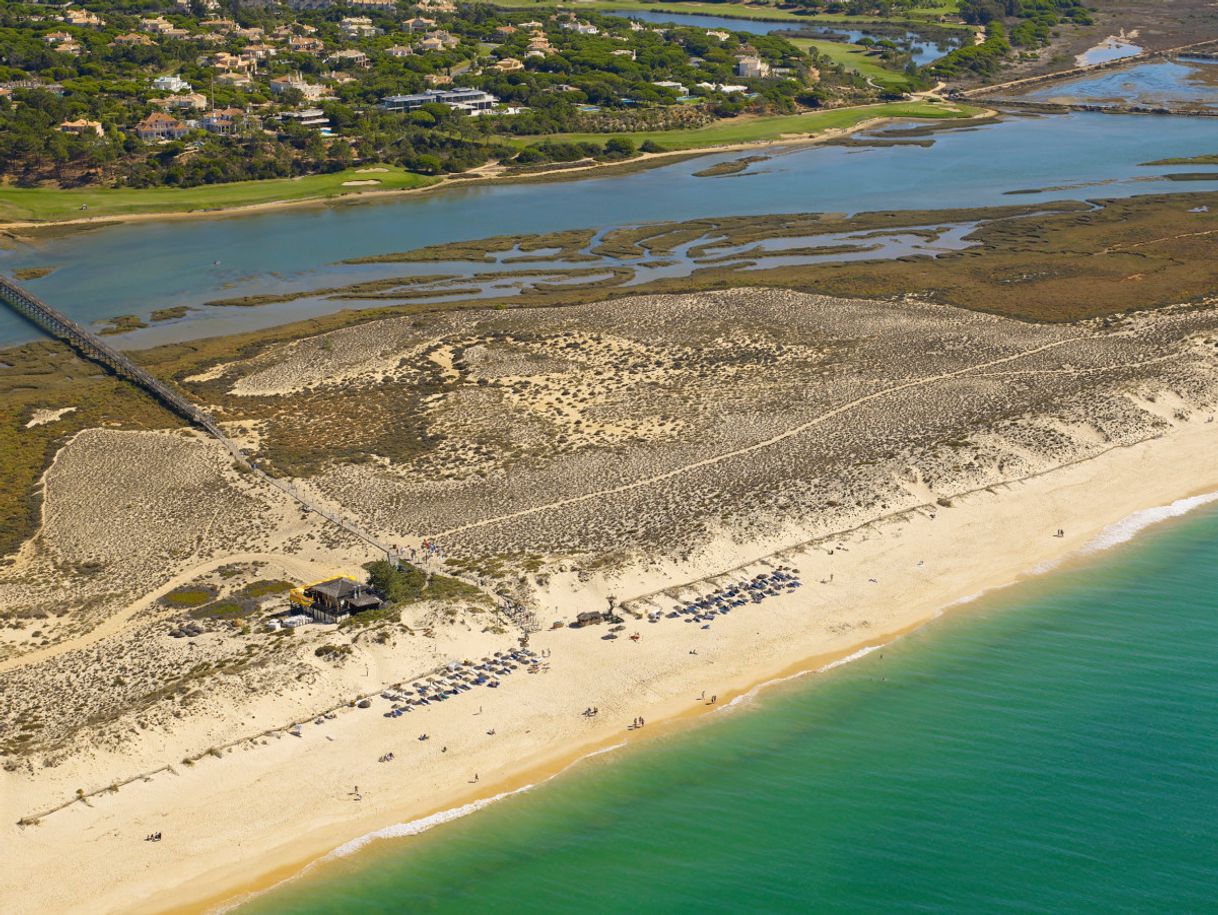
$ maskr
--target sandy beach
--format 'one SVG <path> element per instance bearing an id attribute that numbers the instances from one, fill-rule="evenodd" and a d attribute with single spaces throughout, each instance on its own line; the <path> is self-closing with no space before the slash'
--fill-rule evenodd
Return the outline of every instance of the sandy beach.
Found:
<path id="1" fill-rule="evenodd" d="M 345 708 L 299 731 L 241 740 L 314 714 L 307 686 L 248 705 L 227 721 L 187 719 L 170 733 L 147 733 L 122 752 L 97 751 L 44 770 L 5 771 L 1 847 L 8 863 L 0 888 L 11 912 L 203 911 L 268 887 L 360 836 L 537 783 L 597 749 L 645 739 L 705 718 L 763 682 L 818 668 L 899 636 L 982 592 L 1007 585 L 1041 568 L 1080 557 L 1105 530 L 1138 512 L 1218 490 L 1217 427 L 1201 412 L 1162 435 L 953 499 L 948 507 L 933 501 L 809 543 L 735 542 L 725 537 L 686 561 L 637 567 L 577 588 L 559 578 L 543 600 L 565 611 L 601 605 L 608 592 L 639 613 L 675 606 L 674 597 L 700 593 L 782 563 L 799 569 L 803 588 L 737 611 L 705 631 L 679 620 L 626 620 L 640 640 L 603 641 L 604 627 L 542 631 L 531 637 L 530 648 L 548 656 L 545 673 L 515 672 L 497 691 L 481 690 L 395 719 L 382 716 L 390 704 L 377 697 L 369 709 Z M 408 681 L 428 659 L 371 647 L 345 669 L 350 685 Z M 442 635 L 430 648 L 439 662 L 485 651 L 483 634 Z M 16 821 L 71 800 L 79 789 L 89 796 L 26 827 Z M 221 739 L 240 742 L 185 766 L 183 757 Z M 171 768 L 95 796 L 92 791 L 166 765 Z M 627 730 L 638 715 L 647 727 Z M 144 842 L 155 831 L 163 841 Z"/>

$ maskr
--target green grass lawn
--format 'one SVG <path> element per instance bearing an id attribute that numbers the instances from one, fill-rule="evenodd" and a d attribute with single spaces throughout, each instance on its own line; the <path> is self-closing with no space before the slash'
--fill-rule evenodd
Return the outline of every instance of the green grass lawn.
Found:
<path id="1" fill-rule="evenodd" d="M 566 134 L 525 137 L 517 141 L 523 146 L 547 140 L 602 143 L 610 136 L 625 136 L 638 143 L 651 140 L 670 150 L 685 150 L 779 139 L 790 136 L 814 136 L 829 130 L 849 128 L 872 118 L 913 118 L 934 119 L 968 117 L 978 114 L 978 109 L 962 105 L 954 106 L 924 102 L 898 102 L 892 103 L 768 117 L 738 117 L 698 129 L 641 132 L 622 134 Z"/>
<path id="2" fill-rule="evenodd" d="M 258 204 L 310 199 L 321 199 L 368 191 L 405 189 L 426 186 L 440 180 L 391 166 L 364 166 L 359 169 L 292 179 L 272 179 L 183 188 L 120 189 L 100 188 L 69 189 L 0 187 L 0 221 L 56 221 L 77 218 L 216 210 Z M 377 180 L 375 185 L 343 185 L 346 181 Z M 368 172 L 367 168 L 386 168 L 383 172 Z"/>
<path id="3" fill-rule="evenodd" d="M 957 0 L 938 0 L 931 6 L 909 10 L 905 15 L 888 18 L 839 14 L 802 15 L 767 4 L 748 4 L 736 2 L 706 2 L 675 0 L 578 0 L 562 4 L 564 8 L 578 11 L 582 9 L 602 13 L 617 11 L 641 11 L 691 14 L 815 25 L 819 23 L 905 23 L 938 19 L 939 16 L 954 14 L 958 8 Z M 506 9 L 552 9 L 559 5 L 555 0 L 493 0 L 493 5 Z M 944 27 L 959 28 L 960 24 L 938 23 Z"/>
<path id="4" fill-rule="evenodd" d="M 878 58 L 868 54 L 867 49 L 858 45 L 826 40 L 793 38 L 788 41 L 805 51 L 813 50 L 848 69 L 872 80 L 875 84 L 888 89 L 903 90 L 908 89 L 909 81 L 904 73 L 887 68 Z"/>

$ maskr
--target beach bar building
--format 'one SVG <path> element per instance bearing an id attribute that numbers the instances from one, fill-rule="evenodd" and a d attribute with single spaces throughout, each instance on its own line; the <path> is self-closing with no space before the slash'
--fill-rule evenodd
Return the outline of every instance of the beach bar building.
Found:
<path id="1" fill-rule="evenodd" d="M 295 589 L 290 592 L 289 599 L 293 609 L 303 613 L 320 623 L 336 623 L 354 614 L 381 608 L 383 601 L 372 589 L 348 577 L 338 576 Z"/>

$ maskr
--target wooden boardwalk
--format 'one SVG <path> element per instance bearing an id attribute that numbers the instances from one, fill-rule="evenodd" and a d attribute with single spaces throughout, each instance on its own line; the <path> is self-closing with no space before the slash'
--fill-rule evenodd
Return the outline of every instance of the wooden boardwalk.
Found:
<path id="1" fill-rule="evenodd" d="M 283 492 L 304 508 L 315 513 L 386 554 L 393 561 L 401 557 L 397 547 L 383 543 L 362 528 L 309 498 L 289 483 L 271 476 L 259 468 L 254 457 L 246 454 L 239 445 L 226 435 L 211 415 L 65 315 L 6 278 L 0 276 L 0 300 L 50 335 L 67 343 L 84 356 L 139 386 L 167 408 L 190 424 L 199 428 L 220 442 L 238 463 L 248 468 L 252 474 Z"/>

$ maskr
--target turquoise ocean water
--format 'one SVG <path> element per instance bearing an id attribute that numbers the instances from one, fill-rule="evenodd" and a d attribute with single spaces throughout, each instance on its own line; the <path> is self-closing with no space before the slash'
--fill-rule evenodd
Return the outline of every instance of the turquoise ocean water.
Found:
<path id="1" fill-rule="evenodd" d="M 1218 512 L 1210 508 L 1143 533 L 1137 540 L 968 606 L 849 665 L 775 688 L 703 725 L 625 752 L 590 759 L 556 780 L 418 836 L 375 842 L 245 905 L 243 915 L 374 912 L 1218 912 Z"/>

